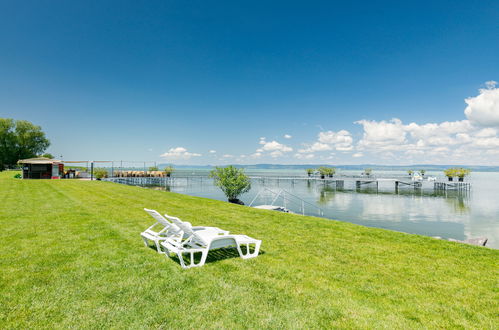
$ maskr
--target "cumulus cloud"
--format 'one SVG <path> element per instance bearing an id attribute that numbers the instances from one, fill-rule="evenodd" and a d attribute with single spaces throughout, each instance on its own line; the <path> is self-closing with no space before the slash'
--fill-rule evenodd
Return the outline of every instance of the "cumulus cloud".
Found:
<path id="1" fill-rule="evenodd" d="M 332 131 L 320 132 L 318 136 L 318 141 L 321 143 L 331 145 L 335 150 L 342 151 L 348 151 L 353 149 L 352 143 L 353 139 L 350 132 L 346 130 L 341 130 L 337 132 Z"/>
<path id="2" fill-rule="evenodd" d="M 499 147 L 499 140 L 497 129 L 489 127 L 485 128 L 474 125 L 470 120 L 465 120 L 450 122 L 418 124 L 414 123 L 404 124 L 400 119 L 393 119 L 389 121 L 374 121 L 362 120 L 355 123 L 361 124 L 364 130 L 363 138 L 355 144 L 357 151 L 371 154 L 380 158 L 404 161 L 429 162 L 468 162 L 473 161 L 478 162 L 489 149 Z"/>
<path id="3" fill-rule="evenodd" d="M 300 154 L 309 154 L 317 152 L 321 152 L 334 150 L 341 151 L 349 151 L 353 150 L 353 139 L 350 132 L 345 130 L 341 130 L 337 132 L 331 131 L 323 131 L 318 134 L 318 140 L 311 144 L 304 144 L 306 148 L 299 149 L 298 152 Z"/>
<path id="4" fill-rule="evenodd" d="M 259 143 L 263 146 L 256 151 L 259 152 L 266 152 L 264 151 L 273 152 L 278 151 L 282 153 L 284 153 L 289 152 L 293 150 L 291 147 L 287 146 L 276 141 L 267 142 L 264 138 L 260 138 L 260 142 Z"/>
<path id="5" fill-rule="evenodd" d="M 364 156 L 363 153 L 357 152 L 359 153 L 354 153 L 352 156 L 352 157 L 357 158 L 363 157 Z"/>
<path id="6" fill-rule="evenodd" d="M 159 156 L 166 159 L 185 159 L 185 160 L 189 159 L 193 157 L 197 157 L 201 156 L 201 154 L 188 152 L 186 148 L 180 147 L 175 147 L 177 148 L 172 148 L 168 150 L 169 151 Z"/>
<path id="7" fill-rule="evenodd" d="M 259 158 L 263 155 L 262 154 L 261 152 L 256 152 L 252 154 L 251 153 L 250 157 L 255 158 Z"/>
<path id="8" fill-rule="evenodd" d="M 385 150 L 393 150 L 393 148 L 398 149 L 400 145 L 406 143 L 406 135 L 407 133 L 402 122 L 398 119 L 395 118 L 389 121 L 375 121 L 363 120 L 357 121 L 354 123 L 362 125 L 364 130 L 363 137 L 358 144 L 359 149 L 369 148 L 373 148 Z"/>
<path id="9" fill-rule="evenodd" d="M 209 150 L 210 155 L 211 154 L 215 154 L 216 152 L 216 150 Z"/>
<path id="10" fill-rule="evenodd" d="M 310 153 L 324 151 L 328 151 L 334 149 L 329 145 L 324 143 L 318 142 L 316 142 L 314 143 L 308 147 L 303 149 L 298 149 L 299 153 Z"/>
<path id="11" fill-rule="evenodd" d="M 467 105 L 465 112 L 466 117 L 472 122 L 478 125 L 485 126 L 492 126 L 499 127 L 499 88 L 495 87 L 498 83 L 494 81 L 490 81 L 486 83 L 487 88 L 479 90 L 479 95 L 465 99 Z"/>
<path id="12" fill-rule="evenodd" d="M 286 133 L 283 137 L 286 139 L 290 139 L 293 137 L 291 135 L 287 134 Z"/>
<path id="13" fill-rule="evenodd" d="M 309 154 L 297 153 L 294 156 L 295 158 L 300 159 L 311 159 L 315 157 L 315 155 L 310 153 Z"/>

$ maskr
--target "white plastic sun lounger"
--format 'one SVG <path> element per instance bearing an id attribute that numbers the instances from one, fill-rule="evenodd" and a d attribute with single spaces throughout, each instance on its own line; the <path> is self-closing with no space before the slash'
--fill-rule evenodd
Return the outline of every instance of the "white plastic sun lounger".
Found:
<path id="1" fill-rule="evenodd" d="M 245 235 L 232 235 L 230 234 L 222 235 L 213 231 L 206 230 L 200 231 L 194 231 L 190 223 L 180 221 L 180 219 L 173 217 L 169 217 L 181 230 L 183 234 L 189 237 L 187 239 L 183 239 L 179 236 L 167 238 L 160 243 L 165 250 L 167 256 L 175 253 L 178 257 L 182 268 L 202 267 L 205 264 L 209 250 L 235 246 L 241 258 L 245 259 L 257 257 L 261 244 L 262 240 L 257 240 Z M 201 253 L 201 259 L 197 264 L 195 261 L 195 253 Z M 187 265 L 184 259 L 184 254 L 189 254 L 189 262 Z M 250 247 L 254 247 L 252 253 Z M 242 247 L 246 248 L 244 253 Z"/>
<path id="2" fill-rule="evenodd" d="M 188 238 L 187 237 L 183 237 L 184 235 L 183 231 L 175 224 L 169 221 L 158 212 L 150 209 L 144 208 L 144 210 L 154 218 L 157 222 L 140 234 L 146 246 L 149 246 L 149 241 L 153 241 L 159 254 L 162 253 L 161 247 L 159 243 L 170 237 Z M 199 231 L 206 230 L 222 234 L 228 234 L 229 232 L 220 229 L 216 227 L 193 227 L 192 230 L 195 231 Z M 159 225 L 164 227 L 159 231 L 155 231 L 153 228 Z M 164 215 L 168 218 L 172 218 L 166 215 Z"/>

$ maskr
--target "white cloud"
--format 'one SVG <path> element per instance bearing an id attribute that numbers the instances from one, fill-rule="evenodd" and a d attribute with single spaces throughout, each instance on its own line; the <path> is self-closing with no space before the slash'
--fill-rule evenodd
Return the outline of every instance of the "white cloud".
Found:
<path id="1" fill-rule="evenodd" d="M 363 138 L 358 142 L 359 149 L 370 148 L 374 148 L 384 150 L 389 150 L 398 149 L 400 145 L 406 143 L 406 132 L 402 123 L 399 119 L 395 118 L 389 121 L 383 121 L 377 122 L 375 121 L 361 120 L 354 123 L 362 125 L 364 130 Z"/>
<path id="2" fill-rule="evenodd" d="M 327 151 L 332 150 L 332 147 L 329 145 L 324 143 L 318 142 L 316 142 L 307 148 L 298 150 L 299 153 L 310 153 L 323 151 Z"/>
<path id="3" fill-rule="evenodd" d="M 175 147 L 177 148 L 172 148 L 167 152 L 161 155 L 160 156 L 160 157 L 168 159 L 185 159 L 185 160 L 189 159 L 193 157 L 197 157 L 201 156 L 201 154 L 188 152 L 186 148 L 180 147 Z"/>
<path id="4" fill-rule="evenodd" d="M 216 152 L 216 150 L 209 150 L 210 155 L 211 154 L 215 154 Z"/>
<path id="5" fill-rule="evenodd" d="M 486 83 L 487 88 L 479 90 L 479 95 L 465 99 L 467 105 L 465 112 L 466 117 L 472 122 L 482 126 L 494 126 L 499 127 L 499 88 L 496 88 L 497 81 L 490 81 Z"/>
<path id="6" fill-rule="evenodd" d="M 352 157 L 357 158 L 363 157 L 364 156 L 363 153 L 357 152 L 359 153 L 354 153 L 352 156 Z"/>
<path id="7" fill-rule="evenodd" d="M 318 140 L 311 144 L 305 144 L 306 148 L 300 149 L 299 148 L 298 153 L 303 153 L 303 154 L 335 150 L 340 151 L 349 151 L 353 150 L 353 139 L 350 132 L 345 130 L 341 130 L 337 132 L 331 131 L 320 132 L 318 135 Z"/>
<path id="8" fill-rule="evenodd" d="M 229 158 L 234 158 L 234 156 L 229 154 L 226 154 L 222 155 L 222 158 L 228 159 Z"/>
<path id="9" fill-rule="evenodd" d="M 293 149 L 290 147 L 280 143 L 274 140 L 275 141 L 268 142 L 264 139 L 261 138 L 259 143 L 263 146 L 257 150 L 257 152 L 261 152 L 266 151 L 271 152 L 275 151 L 279 151 L 283 153 L 292 151 Z"/>
<path id="10" fill-rule="evenodd" d="M 300 159 L 311 159 L 315 157 L 315 155 L 313 154 L 308 154 L 296 153 L 294 156 L 295 158 Z"/>
<path id="11" fill-rule="evenodd" d="M 318 136 L 318 141 L 321 143 L 332 145 L 336 150 L 341 151 L 348 151 L 353 149 L 352 143 L 353 139 L 349 131 L 345 130 L 341 130 L 337 132 L 332 131 L 320 132 Z"/>
<path id="12" fill-rule="evenodd" d="M 483 138 L 486 137 L 492 137 L 496 136 L 498 132 L 496 129 L 492 128 L 486 128 L 482 129 L 474 136 Z"/>
<path id="13" fill-rule="evenodd" d="M 270 156 L 274 158 L 280 157 L 284 155 L 285 154 L 281 151 L 274 151 L 270 153 Z"/>
<path id="14" fill-rule="evenodd" d="M 283 137 L 286 139 L 290 139 L 293 137 L 291 135 L 287 134 L 286 133 Z"/>

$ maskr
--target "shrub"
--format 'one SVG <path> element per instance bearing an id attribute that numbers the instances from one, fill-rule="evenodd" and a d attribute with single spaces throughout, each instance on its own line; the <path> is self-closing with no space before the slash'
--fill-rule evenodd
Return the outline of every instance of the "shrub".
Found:
<path id="1" fill-rule="evenodd" d="M 229 202 L 241 204 L 242 202 L 237 199 L 240 195 L 249 191 L 251 187 L 251 183 L 249 177 L 245 174 L 243 169 L 239 169 L 233 166 L 229 166 L 224 168 L 218 167 L 211 171 L 210 177 L 214 178 L 214 184 L 220 188 L 224 193 L 227 197 Z"/>
<path id="2" fill-rule="evenodd" d="M 169 177 L 175 170 L 172 166 L 167 166 L 163 171 L 165 174 L 165 176 Z"/>
<path id="3" fill-rule="evenodd" d="M 368 168 L 364 170 L 364 174 L 368 176 L 370 176 L 372 173 L 372 169 L 370 168 Z"/>
<path id="4" fill-rule="evenodd" d="M 148 171 L 158 171 L 159 170 L 157 166 L 153 166 L 149 167 Z"/>
<path id="5" fill-rule="evenodd" d="M 108 171 L 106 169 L 102 168 L 95 168 L 93 173 L 95 178 L 98 179 L 100 179 L 108 177 Z"/>
<path id="6" fill-rule="evenodd" d="M 331 177 L 336 173 L 336 169 L 331 167 L 326 167 L 322 166 L 324 167 L 319 167 L 318 170 L 321 176 L 321 178 L 327 177 Z"/>
<path id="7" fill-rule="evenodd" d="M 445 175 L 446 176 L 450 178 L 453 177 L 457 176 L 457 173 L 456 168 L 449 168 L 443 171 Z"/>
<path id="8" fill-rule="evenodd" d="M 306 168 L 306 172 L 308 176 L 311 176 L 315 171 L 315 169 L 311 168 L 307 169 Z"/>
<path id="9" fill-rule="evenodd" d="M 456 169 L 456 176 L 460 177 L 458 178 L 463 178 L 469 175 L 471 171 L 470 169 L 461 168 L 457 168 L 459 169 Z"/>
<path id="10" fill-rule="evenodd" d="M 18 173 L 13 176 L 13 177 L 17 179 L 18 179 L 22 178 L 21 174 Z"/>

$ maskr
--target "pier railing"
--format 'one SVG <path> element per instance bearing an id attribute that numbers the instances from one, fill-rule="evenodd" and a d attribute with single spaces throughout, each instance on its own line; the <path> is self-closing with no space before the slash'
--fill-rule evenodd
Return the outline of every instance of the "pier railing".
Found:
<path id="1" fill-rule="evenodd" d="M 277 191 L 267 188 L 263 188 L 258 192 L 248 206 L 254 206 L 254 203 L 265 194 L 269 194 L 272 200 L 269 205 L 274 206 L 282 206 L 286 209 L 293 208 L 292 211 L 297 208 L 302 215 L 306 215 L 306 207 L 314 209 L 319 216 L 323 216 L 324 214 L 323 210 L 312 203 L 308 202 L 297 196 L 283 189 Z M 280 201 L 282 201 L 283 205 L 274 205 Z"/>

